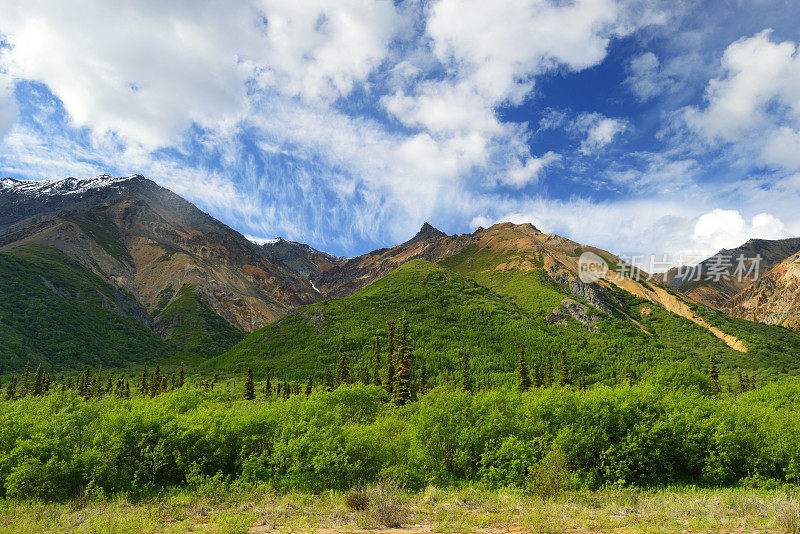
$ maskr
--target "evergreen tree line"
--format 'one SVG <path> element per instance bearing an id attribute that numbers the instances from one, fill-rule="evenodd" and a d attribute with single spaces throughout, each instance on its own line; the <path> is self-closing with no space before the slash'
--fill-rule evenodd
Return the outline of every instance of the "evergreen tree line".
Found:
<path id="1" fill-rule="evenodd" d="M 404 313 L 397 326 L 393 320 L 387 324 L 388 330 L 385 352 L 382 350 L 380 333 L 376 333 L 374 339 L 372 364 L 370 369 L 361 368 L 356 378 L 351 370 L 348 356 L 345 335 L 340 336 L 336 360 L 336 367 L 332 373 L 330 368 L 325 368 L 321 386 L 325 391 L 333 391 L 338 387 L 358 381 L 366 385 L 372 384 L 385 389 L 391 402 L 399 407 L 415 399 L 418 394 L 424 394 L 428 389 L 428 380 L 425 360 L 421 361 L 414 381 L 412 373 L 413 357 L 407 315 Z M 314 386 L 314 377 L 310 374 L 303 388 L 299 383 L 278 382 L 275 391 L 277 397 L 287 398 L 292 395 L 299 395 L 302 391 L 307 397 L 312 393 Z M 256 398 L 256 388 L 252 368 L 248 368 L 242 392 L 243 399 L 252 400 Z M 262 390 L 264 398 L 272 397 L 273 389 L 271 373 L 268 366 Z"/>
<path id="2" fill-rule="evenodd" d="M 333 391 L 340 386 L 357 382 L 379 386 L 386 390 L 391 403 L 400 407 L 428 392 L 429 382 L 425 359 L 421 358 L 417 366 L 415 379 L 412 372 L 414 361 L 407 317 L 404 313 L 397 326 L 393 320 L 388 323 L 385 350 L 381 345 L 381 334 L 376 332 L 373 342 L 373 358 L 369 369 L 361 368 L 355 380 L 350 368 L 345 337 L 341 336 L 337 353 L 335 370 L 325 369 L 320 386 L 326 391 Z M 95 372 L 89 367 L 76 378 L 62 375 L 57 378 L 37 367 L 35 374 L 28 364 L 20 378 L 12 375 L 5 387 L 5 398 L 11 400 L 31 395 L 40 396 L 52 391 L 76 390 L 85 399 L 114 395 L 121 398 L 131 398 L 131 388 L 128 378 L 104 377 L 102 366 Z M 583 373 L 579 373 L 575 382 L 565 350 L 561 351 L 557 364 L 549 352 L 530 368 L 524 346 L 520 346 L 515 374 L 518 391 L 523 392 L 533 389 L 554 387 L 574 387 L 579 390 L 588 390 Z M 248 368 L 242 391 L 242 399 L 251 400 L 257 399 L 257 390 L 266 398 L 274 397 L 287 399 L 291 396 L 303 394 L 310 396 L 315 387 L 313 375 L 309 375 L 305 384 L 278 380 L 274 386 L 270 368 L 267 366 L 265 380 L 257 389 L 252 368 Z M 157 364 L 151 374 L 145 363 L 137 388 L 141 397 L 151 397 L 183 387 L 185 380 L 183 363 L 178 371 L 165 376 Z M 460 361 L 460 376 L 455 377 L 446 372 L 441 379 L 444 384 L 458 385 L 465 392 L 493 389 L 487 377 L 474 377 L 471 372 L 468 352 L 462 349 Z M 758 389 L 755 377 L 737 370 L 736 385 L 728 383 L 725 390 L 732 395 Z M 723 393 L 716 358 L 711 356 L 707 374 L 714 392 Z M 212 391 L 219 380 L 216 374 L 212 378 L 196 379 L 194 383 L 196 389 Z M 630 368 L 626 366 L 624 370 L 624 384 L 629 386 L 634 383 Z M 762 378 L 761 389 L 765 385 Z"/>
<path id="3" fill-rule="evenodd" d="M 76 390 L 84 399 L 99 398 L 109 395 L 114 395 L 121 398 L 131 398 L 131 388 L 130 381 L 124 377 L 104 376 L 102 365 L 95 373 L 89 365 L 84 372 L 76 377 L 60 375 L 57 379 L 37 366 L 36 372 L 32 374 L 29 363 L 19 379 L 15 375 L 10 378 L 8 383 L 5 387 L 5 396 L 8 401 L 29 396 L 40 396 L 50 392 Z M 161 374 L 160 366 L 156 365 L 155 369 L 152 374 L 148 372 L 147 364 L 144 365 L 138 389 L 142 397 L 154 397 L 159 394 L 177 389 L 184 385 L 184 368 L 182 363 L 179 371 L 168 376 Z"/>

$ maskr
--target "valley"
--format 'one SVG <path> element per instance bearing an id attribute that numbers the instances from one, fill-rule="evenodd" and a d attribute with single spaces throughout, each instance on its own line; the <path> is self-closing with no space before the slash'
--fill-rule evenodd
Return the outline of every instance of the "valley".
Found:
<path id="1" fill-rule="evenodd" d="M 779 261 L 792 242 L 758 242 L 759 251 L 772 250 L 770 270 L 723 302 L 731 287 L 702 286 L 719 296 L 709 301 L 665 275 L 652 277 L 628 266 L 614 254 L 521 224 L 502 223 L 450 236 L 426 223 L 408 242 L 347 259 L 281 238 L 255 244 L 177 196 L 139 175 L 31 184 L 4 181 L 0 194 L 0 292 L 0 492 L 11 502 L 37 502 L 0 520 L 0 527 L 44 529 L 76 517 L 96 529 L 109 522 L 139 532 L 119 516 L 123 514 L 154 532 L 193 529 L 224 532 L 371 530 L 401 526 L 408 532 L 554 529 L 547 514 L 570 509 L 556 523 L 576 531 L 645 532 L 661 521 L 688 532 L 704 531 L 721 520 L 707 508 L 691 522 L 664 500 L 676 495 L 664 485 L 680 487 L 687 502 L 756 502 L 771 514 L 757 519 L 732 504 L 724 519 L 730 532 L 782 529 L 781 516 L 799 507 L 791 495 L 773 506 L 769 492 L 798 483 L 800 334 L 795 327 L 797 251 Z M 593 281 L 580 278 L 581 261 L 590 252 L 606 266 Z M 374 519 L 387 501 L 403 516 L 395 522 Z M 287 515 L 270 516 L 286 495 L 300 495 Z M 635 513 L 619 516 L 619 499 L 634 499 Z M 371 503 L 360 509 L 347 504 L 358 491 Z M 467 505 L 475 513 L 454 512 Z"/>

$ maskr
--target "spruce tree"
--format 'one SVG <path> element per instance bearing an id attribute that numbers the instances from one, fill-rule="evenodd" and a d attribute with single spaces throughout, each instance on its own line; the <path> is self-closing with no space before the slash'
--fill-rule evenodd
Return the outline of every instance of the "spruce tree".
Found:
<path id="1" fill-rule="evenodd" d="M 185 364 L 181 363 L 179 372 L 178 377 L 177 387 L 179 388 L 183 387 L 184 383 L 184 365 Z"/>
<path id="2" fill-rule="evenodd" d="M 89 367 L 87 367 L 82 380 L 81 390 L 81 394 L 84 398 L 88 399 L 92 395 L 91 388 L 91 371 Z"/>
<path id="3" fill-rule="evenodd" d="M 630 368 L 627 364 L 624 371 L 625 383 L 626 386 L 631 386 L 632 384 L 632 377 L 631 373 Z"/>
<path id="4" fill-rule="evenodd" d="M 18 393 L 19 397 L 23 397 L 29 394 L 30 384 L 30 363 L 26 361 L 26 366 L 21 380 L 19 384 Z"/>
<path id="5" fill-rule="evenodd" d="M 149 395 L 149 377 L 146 362 L 143 367 L 142 375 L 140 385 L 140 392 L 143 397 Z"/>
<path id="6" fill-rule="evenodd" d="M 423 358 L 420 365 L 417 389 L 418 395 L 425 395 L 428 391 L 428 379 L 427 375 L 426 362 Z"/>
<path id="7" fill-rule="evenodd" d="M 746 386 L 743 379 L 743 375 L 742 374 L 741 369 L 737 369 L 738 382 L 737 387 L 736 394 L 742 393 L 746 390 Z"/>
<path id="8" fill-rule="evenodd" d="M 376 386 L 382 386 L 381 375 L 381 371 L 382 367 L 381 363 L 380 344 L 380 340 L 379 335 L 377 332 L 375 335 L 373 350 L 372 373 L 372 384 Z"/>
<path id="9" fill-rule="evenodd" d="M 312 394 L 313 384 L 312 375 L 309 375 L 306 384 L 305 389 L 305 393 L 306 397 L 308 397 Z"/>
<path id="10" fill-rule="evenodd" d="M 405 351 L 410 350 L 409 341 L 409 324 L 405 310 L 401 319 L 399 327 L 397 330 L 397 336 L 394 349 L 396 354 L 399 356 Z"/>
<path id="11" fill-rule="evenodd" d="M 103 392 L 102 369 L 102 365 L 99 365 L 98 373 L 94 381 L 94 387 L 91 393 L 99 398 L 100 398 Z"/>
<path id="12" fill-rule="evenodd" d="M 524 346 L 520 346 L 520 354 L 516 370 L 519 392 L 526 392 L 531 386 L 530 374 L 526 360 Z"/>
<path id="13" fill-rule="evenodd" d="M 16 398 L 17 390 L 17 380 L 16 376 L 12 375 L 8 385 L 6 389 L 6 396 L 8 400 L 13 400 Z"/>
<path id="14" fill-rule="evenodd" d="M 42 395 L 43 383 L 43 377 L 40 364 L 37 368 L 33 384 L 32 393 L 34 396 L 38 396 Z"/>
<path id="15" fill-rule="evenodd" d="M 405 310 L 401 318 L 399 326 L 396 331 L 396 336 L 394 346 L 394 351 L 395 355 L 393 361 L 396 369 L 395 378 L 393 389 L 397 391 L 398 385 L 398 378 L 400 375 L 401 366 L 408 371 L 408 380 L 400 385 L 401 391 L 397 394 L 405 398 L 407 402 L 411 398 L 413 387 L 411 380 L 412 356 L 411 348 L 409 340 L 409 324 Z"/>
<path id="16" fill-rule="evenodd" d="M 383 385 L 391 397 L 394 391 L 395 370 L 394 359 L 394 354 L 395 348 L 394 344 L 395 340 L 395 324 L 392 320 L 387 323 L 388 332 L 387 339 L 387 353 L 385 375 Z"/>
<path id="17" fill-rule="evenodd" d="M 710 357 L 710 365 L 708 373 L 708 376 L 712 383 L 713 388 L 716 392 L 720 392 L 721 390 L 719 382 L 719 374 L 715 358 L 712 354 Z"/>
<path id="18" fill-rule="evenodd" d="M 289 382 L 284 381 L 282 390 L 284 399 L 288 399 L 290 395 L 290 387 L 288 383 Z"/>
<path id="19" fill-rule="evenodd" d="M 271 397 L 272 393 L 271 373 L 271 369 L 268 367 L 266 367 L 266 375 L 263 392 L 265 397 L 267 398 Z"/>
<path id="20" fill-rule="evenodd" d="M 329 368 L 325 369 L 324 377 L 324 381 L 325 387 L 329 392 L 333 391 L 335 387 L 333 379 Z"/>
<path id="21" fill-rule="evenodd" d="M 549 351 L 546 356 L 545 365 L 544 378 L 543 382 L 545 387 L 551 387 L 553 384 L 553 369 L 551 356 Z"/>
<path id="22" fill-rule="evenodd" d="M 532 386 L 537 389 L 542 387 L 543 383 L 542 382 L 542 378 L 541 371 L 538 365 L 534 363 L 533 371 L 533 375 Z"/>
<path id="23" fill-rule="evenodd" d="M 350 375 L 349 364 L 346 352 L 345 341 L 345 336 L 341 335 L 340 340 L 337 358 L 336 377 L 336 385 L 337 387 L 350 382 Z"/>
<path id="24" fill-rule="evenodd" d="M 560 359 L 559 372 L 559 386 L 564 387 L 572 384 L 570 374 L 570 370 L 568 366 L 566 352 L 562 350 Z"/>
<path id="25" fill-rule="evenodd" d="M 150 385 L 148 389 L 150 397 L 154 397 L 161 392 L 161 383 L 160 366 L 156 365 L 155 369 L 152 375 Z"/>
<path id="26" fill-rule="evenodd" d="M 252 368 L 248 368 L 242 395 L 245 400 L 255 400 L 255 389 Z"/>
<path id="27" fill-rule="evenodd" d="M 462 389 L 463 391 L 470 392 L 472 391 L 472 384 L 470 375 L 469 358 L 467 351 L 463 348 L 461 357 Z"/>
<path id="28" fill-rule="evenodd" d="M 395 405 L 402 406 L 411 400 L 412 394 L 411 374 L 410 363 L 407 348 L 402 344 L 398 345 L 397 364 L 397 371 L 394 383 L 393 401 Z"/>
<path id="29" fill-rule="evenodd" d="M 281 389 L 282 386 L 280 382 L 277 383 L 276 396 L 277 398 L 281 398 L 282 394 Z"/>

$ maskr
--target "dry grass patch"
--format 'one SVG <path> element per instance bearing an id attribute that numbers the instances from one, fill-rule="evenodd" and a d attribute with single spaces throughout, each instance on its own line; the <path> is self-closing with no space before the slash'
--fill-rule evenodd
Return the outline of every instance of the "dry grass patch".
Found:
<path id="1" fill-rule="evenodd" d="M 777 521 L 780 528 L 783 534 L 800 534 L 800 496 L 796 493 L 792 492 L 782 499 L 779 497 L 776 503 Z"/>

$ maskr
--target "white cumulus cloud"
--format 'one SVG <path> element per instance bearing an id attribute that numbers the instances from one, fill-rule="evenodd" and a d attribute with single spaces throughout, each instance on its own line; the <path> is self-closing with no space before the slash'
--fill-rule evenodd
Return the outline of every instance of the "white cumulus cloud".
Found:
<path id="1" fill-rule="evenodd" d="M 694 248 L 709 255 L 723 248 L 733 248 L 752 238 L 775 239 L 790 237 L 783 222 L 772 214 L 766 213 L 760 213 L 752 217 L 749 223 L 738 210 L 715 209 L 702 215 L 697 219 L 691 239 Z"/>
<path id="2" fill-rule="evenodd" d="M 772 30 L 765 30 L 753 36 L 740 39 L 729 45 L 722 56 L 720 75 L 710 80 L 706 89 L 706 107 L 693 106 L 684 110 L 684 119 L 689 127 L 708 142 L 731 144 L 739 148 L 738 153 L 753 154 L 766 166 L 792 171 L 800 168 L 800 159 L 797 155 L 800 139 L 800 54 L 796 43 L 790 41 L 774 42 L 771 38 Z"/>
<path id="3" fill-rule="evenodd" d="M 394 8 L 388 0 L 369 2 L 353 0 L 333 4 L 316 0 L 297 3 L 268 0 L 230 3 L 207 0 L 160 3 L 157 10 L 149 1 L 119 3 L 91 0 L 76 5 L 53 0 L 5 1 L 0 1 L 0 31 L 9 45 L 0 52 L 0 68 L 13 78 L 43 82 L 60 99 L 76 126 L 88 126 L 99 135 L 114 134 L 150 149 L 175 143 L 178 136 L 193 123 L 211 127 L 223 127 L 239 120 L 248 110 L 248 83 L 254 82 L 294 96 L 314 99 L 335 97 L 347 93 L 381 61 L 398 26 Z"/>

